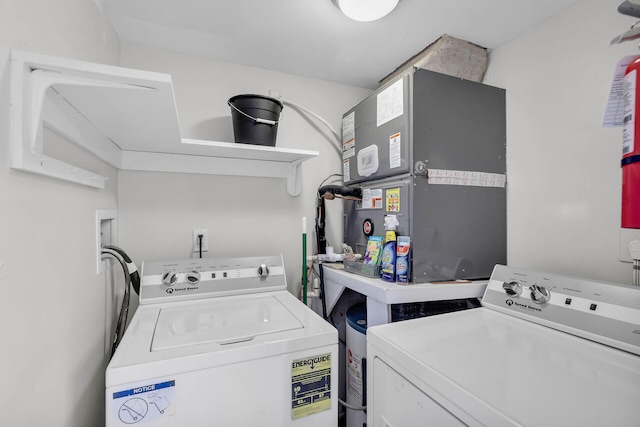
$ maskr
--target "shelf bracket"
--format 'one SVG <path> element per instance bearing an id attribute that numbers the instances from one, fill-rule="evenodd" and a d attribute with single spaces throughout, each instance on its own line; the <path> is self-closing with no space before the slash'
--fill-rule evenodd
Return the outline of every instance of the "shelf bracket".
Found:
<path id="1" fill-rule="evenodd" d="M 114 82 L 103 81 L 78 76 L 52 69 L 25 59 L 20 53 L 12 51 L 11 120 L 11 168 L 52 177 L 96 188 L 104 188 L 106 178 L 96 173 L 67 163 L 44 154 L 43 130 L 45 123 L 65 136 L 72 142 L 87 149 L 88 142 L 84 139 L 91 139 L 94 144 L 96 139 L 105 138 L 94 129 L 89 121 L 59 94 L 54 85 L 70 85 L 103 88 L 134 89 L 138 90 L 147 88 Z M 52 113 L 45 118 L 45 108 Z"/>
<path id="2" fill-rule="evenodd" d="M 302 186 L 301 185 L 302 174 L 301 173 L 301 167 L 302 161 L 300 160 L 291 163 L 287 180 L 287 190 L 289 195 L 296 197 L 301 193 Z"/>

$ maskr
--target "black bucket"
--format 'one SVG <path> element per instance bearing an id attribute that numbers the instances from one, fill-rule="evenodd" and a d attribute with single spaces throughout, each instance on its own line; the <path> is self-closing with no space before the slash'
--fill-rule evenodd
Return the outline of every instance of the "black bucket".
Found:
<path id="1" fill-rule="evenodd" d="M 228 103 L 231 109 L 235 142 L 249 144 L 269 146 L 276 146 L 277 129 L 283 107 L 283 105 L 279 100 L 266 96 L 250 94 L 244 94 L 242 95 L 237 95 L 229 99 Z"/>

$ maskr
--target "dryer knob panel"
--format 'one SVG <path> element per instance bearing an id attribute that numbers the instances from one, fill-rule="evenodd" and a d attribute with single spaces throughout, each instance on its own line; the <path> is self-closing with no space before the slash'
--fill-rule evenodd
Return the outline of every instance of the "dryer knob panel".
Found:
<path id="1" fill-rule="evenodd" d="M 257 272 L 258 276 L 261 280 L 265 280 L 268 276 L 269 274 L 269 270 L 267 265 L 266 264 L 262 264 L 258 267 Z"/>
<path id="2" fill-rule="evenodd" d="M 169 286 L 172 286 L 177 283 L 178 277 L 177 273 L 173 270 L 169 270 L 162 275 L 162 284 Z"/>
<path id="3" fill-rule="evenodd" d="M 503 288 L 508 295 L 514 297 L 520 296 L 522 291 L 522 286 L 519 282 L 515 281 L 511 281 L 507 282 L 503 282 Z"/>
<path id="4" fill-rule="evenodd" d="M 526 270 L 496 264 L 481 302 L 483 307 L 528 321 L 536 323 L 636 354 L 640 356 L 640 287 L 615 283 L 597 282 L 581 278 Z M 521 294 L 517 297 L 511 295 L 514 281 L 522 286 Z"/>
<path id="5" fill-rule="evenodd" d="M 201 276 L 199 272 L 197 271 L 190 271 L 192 272 L 187 272 L 185 276 L 185 280 L 190 284 L 197 284 L 200 282 Z"/>
<path id="6" fill-rule="evenodd" d="M 546 287 L 534 284 L 530 286 L 529 290 L 531 291 L 531 299 L 535 302 L 539 304 L 543 304 L 547 302 L 550 298 L 551 294 L 550 290 Z"/>

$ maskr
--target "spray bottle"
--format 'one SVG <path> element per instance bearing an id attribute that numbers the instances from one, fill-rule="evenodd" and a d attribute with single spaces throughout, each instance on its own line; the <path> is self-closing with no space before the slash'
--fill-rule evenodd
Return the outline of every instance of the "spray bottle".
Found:
<path id="1" fill-rule="evenodd" d="M 385 242 L 381 257 L 381 278 L 386 281 L 395 282 L 396 245 L 396 228 L 399 224 L 396 215 L 386 215 L 384 220 L 386 233 L 385 236 Z"/>

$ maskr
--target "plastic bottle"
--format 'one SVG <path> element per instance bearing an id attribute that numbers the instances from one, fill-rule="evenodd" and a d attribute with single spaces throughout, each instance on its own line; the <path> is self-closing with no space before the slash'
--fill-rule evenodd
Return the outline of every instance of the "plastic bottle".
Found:
<path id="1" fill-rule="evenodd" d="M 391 282 L 395 282 L 396 243 L 396 228 L 399 224 L 399 223 L 395 215 L 387 215 L 384 220 L 386 233 L 385 236 L 385 242 L 381 257 L 381 279 Z"/>
<path id="2" fill-rule="evenodd" d="M 408 284 L 411 278 L 410 273 L 410 236 L 397 236 L 396 266 L 396 283 L 403 284 Z"/>

